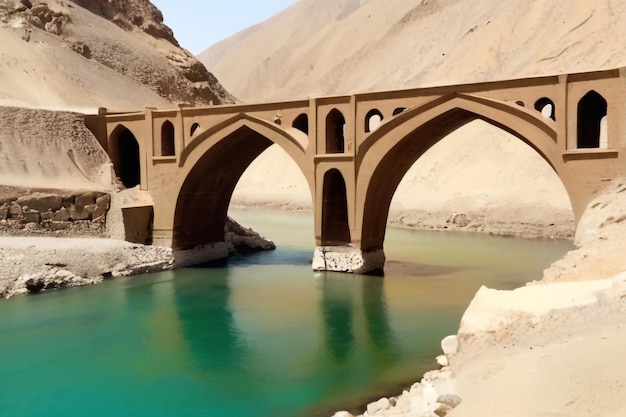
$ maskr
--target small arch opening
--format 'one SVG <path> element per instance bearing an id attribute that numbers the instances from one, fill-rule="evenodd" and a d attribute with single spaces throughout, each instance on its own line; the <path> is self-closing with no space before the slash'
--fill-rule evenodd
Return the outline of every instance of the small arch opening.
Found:
<path id="1" fill-rule="evenodd" d="M 555 112 L 555 106 L 554 102 L 550 99 L 546 97 L 543 97 L 536 101 L 534 106 L 535 110 L 540 112 L 544 118 L 549 118 L 556 121 Z"/>
<path id="2" fill-rule="evenodd" d="M 392 114 L 395 116 L 405 111 L 407 109 L 404 107 L 399 107 L 395 109 L 394 110 Z"/>
<path id="3" fill-rule="evenodd" d="M 175 155 L 175 130 L 173 124 L 168 120 L 163 123 L 161 129 L 161 156 L 171 156 Z"/>
<path id="4" fill-rule="evenodd" d="M 607 102 L 601 95 L 594 90 L 590 90 L 578 103 L 577 130 L 577 148 L 600 148 L 602 142 L 608 147 L 607 118 Z"/>
<path id="5" fill-rule="evenodd" d="M 373 109 L 368 112 L 365 119 L 365 132 L 368 133 L 372 132 L 378 129 L 383 120 L 383 116 L 381 112 L 377 109 Z"/>
<path id="6" fill-rule="evenodd" d="M 196 131 L 200 128 L 200 125 L 197 123 L 193 123 L 193 124 L 190 129 L 190 136 L 193 136 Z"/>
<path id="7" fill-rule="evenodd" d="M 342 113 L 336 109 L 332 109 L 329 113 L 326 119 L 326 154 L 337 153 L 343 153 L 345 150 L 345 119 Z"/>
<path id="8" fill-rule="evenodd" d="M 525 107 L 525 103 L 523 101 L 519 100 L 515 102 L 518 106 Z"/>
<path id="9" fill-rule="evenodd" d="M 303 113 L 296 117 L 296 118 L 293 122 L 292 127 L 295 128 L 308 135 L 309 131 L 309 126 L 308 115 L 305 113 Z"/>
<path id="10" fill-rule="evenodd" d="M 112 147 L 111 152 L 111 157 L 114 164 L 115 171 L 117 176 L 126 188 L 131 188 L 140 184 L 140 151 L 138 142 L 132 132 L 124 126 L 120 126 L 114 131 L 111 143 Z"/>

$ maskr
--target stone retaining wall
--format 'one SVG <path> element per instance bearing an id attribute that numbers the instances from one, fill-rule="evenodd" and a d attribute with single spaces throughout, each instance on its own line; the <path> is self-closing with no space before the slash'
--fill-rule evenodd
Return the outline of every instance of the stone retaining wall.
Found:
<path id="1" fill-rule="evenodd" d="M 13 234 L 21 234 L 19 232 L 38 233 L 70 231 L 84 234 L 101 236 L 105 234 L 106 216 L 110 207 L 111 197 L 108 193 L 93 191 L 79 193 L 31 193 L 17 197 L 13 196 L 7 199 L 0 200 L 0 232 L 7 232 Z"/>

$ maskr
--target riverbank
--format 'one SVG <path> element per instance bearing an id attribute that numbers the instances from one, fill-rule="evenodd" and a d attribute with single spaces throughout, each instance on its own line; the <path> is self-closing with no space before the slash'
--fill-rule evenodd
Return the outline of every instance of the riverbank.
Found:
<path id="1" fill-rule="evenodd" d="M 175 253 L 171 248 L 134 244 L 122 240 L 99 237 L 4 236 L 3 236 L 0 239 L 0 298 L 9 298 L 16 295 L 22 295 L 64 288 L 96 284 L 111 278 L 134 275 L 165 270 L 186 265 L 184 261 L 191 258 L 198 259 L 215 259 L 215 254 L 209 249 Z M 229 218 L 226 228 L 226 242 L 220 249 L 225 257 L 230 253 L 275 249 L 273 243 Z"/>
<path id="2" fill-rule="evenodd" d="M 481 287 L 464 314 L 457 335 L 441 343 L 444 354 L 438 359 L 443 369 L 428 373 L 417 383 L 397 397 L 384 398 L 368 405 L 364 416 L 429 416 L 471 417 L 479 415 L 534 416 L 620 416 L 626 414 L 626 404 L 617 400 L 626 396 L 626 378 L 620 370 L 626 365 L 626 356 L 623 351 L 626 341 L 626 264 L 623 255 L 626 231 L 626 200 L 624 183 L 616 180 L 611 188 L 592 202 L 580 222 L 576 237 L 578 249 L 571 251 L 545 271 L 542 279 L 512 291 L 497 291 Z M 345 412 L 337 412 L 336 417 L 352 415 Z"/>

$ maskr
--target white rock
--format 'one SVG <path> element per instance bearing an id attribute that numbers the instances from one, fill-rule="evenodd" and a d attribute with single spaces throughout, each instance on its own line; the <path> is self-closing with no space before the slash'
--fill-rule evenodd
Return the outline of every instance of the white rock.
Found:
<path id="1" fill-rule="evenodd" d="M 331 417 L 354 417 L 354 415 L 346 411 L 338 411 Z"/>
<path id="2" fill-rule="evenodd" d="M 382 398 L 377 401 L 369 404 L 368 403 L 367 410 L 368 415 L 374 415 L 379 412 L 387 409 L 390 407 L 390 403 L 388 398 Z"/>
<path id="3" fill-rule="evenodd" d="M 450 356 L 456 354 L 458 350 L 458 337 L 455 335 L 451 335 L 446 337 L 441 341 L 441 347 L 443 352 L 446 356 Z"/>
<path id="4" fill-rule="evenodd" d="M 436 360 L 439 365 L 443 367 L 447 367 L 449 364 L 449 362 L 447 356 L 443 355 L 440 355 L 436 357 Z"/>

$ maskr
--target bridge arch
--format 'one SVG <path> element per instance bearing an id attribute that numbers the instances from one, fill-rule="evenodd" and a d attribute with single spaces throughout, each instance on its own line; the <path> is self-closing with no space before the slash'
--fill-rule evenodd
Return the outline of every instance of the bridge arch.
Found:
<path id="1" fill-rule="evenodd" d="M 201 133 L 193 140 L 181 155 L 180 168 L 182 169 L 181 180 L 177 187 L 179 191 L 174 209 L 173 218 L 172 247 L 176 249 L 188 249 L 214 242 L 224 242 L 224 227 L 232 194 L 241 176 L 252 162 L 266 149 L 273 144 L 280 146 L 296 163 L 309 184 L 309 189 L 313 190 L 312 169 L 306 165 L 304 150 L 299 142 L 280 127 L 272 123 L 246 115 L 241 114 L 217 126 Z"/>
<path id="2" fill-rule="evenodd" d="M 533 148 L 558 173 L 563 163 L 556 143 L 557 135 L 554 122 L 550 119 L 539 118 L 528 110 L 515 104 L 510 104 L 494 100 L 458 94 L 453 94 L 405 111 L 383 125 L 363 142 L 358 150 L 362 156 L 358 162 L 357 173 L 357 206 L 362 208 L 361 216 L 356 217 L 361 226 L 361 249 L 365 251 L 382 249 L 385 234 L 389 208 L 394 194 L 401 180 L 414 163 L 430 148 L 450 133 L 473 120 L 481 119 L 515 136 Z M 571 194 L 567 183 L 561 179 L 571 198 Z"/>
<path id="3" fill-rule="evenodd" d="M 122 124 L 118 124 L 113 130 L 108 140 L 109 148 L 109 154 L 115 170 L 116 175 L 126 188 L 131 188 L 141 184 L 141 154 L 140 145 L 134 133 L 128 128 Z"/>

